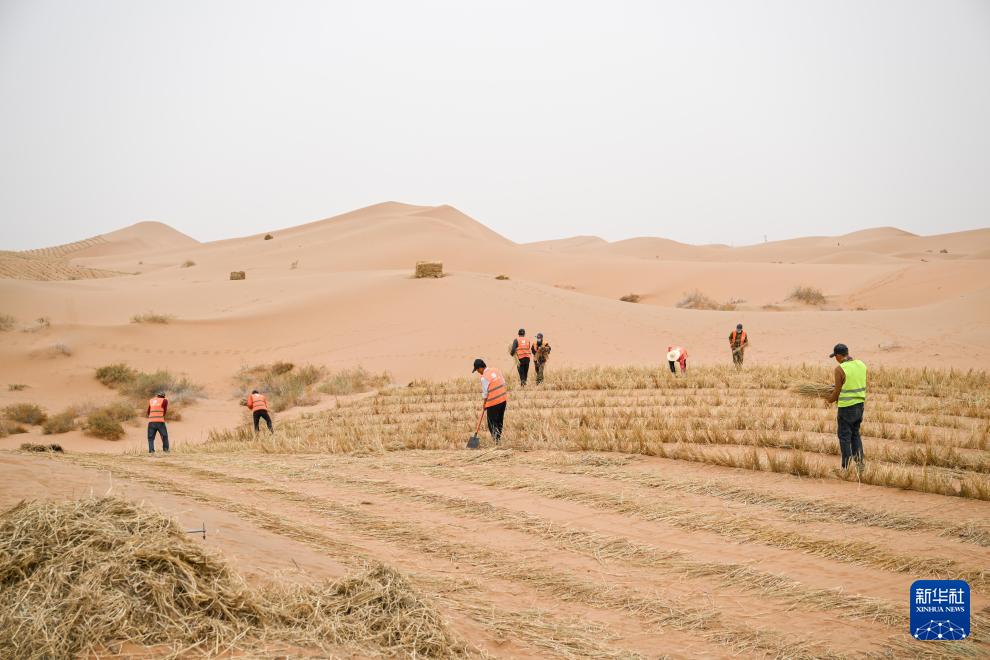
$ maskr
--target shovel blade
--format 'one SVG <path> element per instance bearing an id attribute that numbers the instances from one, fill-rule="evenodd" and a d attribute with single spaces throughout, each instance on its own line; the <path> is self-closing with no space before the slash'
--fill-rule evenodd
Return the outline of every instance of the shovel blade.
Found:
<path id="1" fill-rule="evenodd" d="M 472 435 L 469 439 L 467 445 L 467 449 L 476 449 L 480 448 L 480 438 L 476 435 Z"/>

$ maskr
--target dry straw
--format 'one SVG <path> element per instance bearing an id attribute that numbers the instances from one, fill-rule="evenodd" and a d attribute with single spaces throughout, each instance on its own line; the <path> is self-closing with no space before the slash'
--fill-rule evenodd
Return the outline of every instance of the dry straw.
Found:
<path id="1" fill-rule="evenodd" d="M 45 658 L 100 654 L 124 643 L 164 648 L 171 654 L 221 654 L 235 648 L 270 648 L 288 644 L 324 650 L 343 645 L 363 649 L 365 653 L 446 658 L 460 652 L 437 610 L 414 593 L 403 576 L 382 564 L 352 578 L 310 586 L 273 585 L 253 590 L 223 560 L 189 537 L 168 517 L 117 498 L 93 498 L 59 503 L 23 502 L 0 516 L 0 657 Z"/>
<path id="2" fill-rule="evenodd" d="M 439 278 L 443 277 L 443 267 L 441 262 L 423 261 L 416 262 L 415 271 L 415 278 Z"/>

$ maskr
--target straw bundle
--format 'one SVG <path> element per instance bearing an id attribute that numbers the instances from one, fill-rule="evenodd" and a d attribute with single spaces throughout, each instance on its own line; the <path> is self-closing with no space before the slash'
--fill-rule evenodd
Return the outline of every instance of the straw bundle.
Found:
<path id="1" fill-rule="evenodd" d="M 172 653 L 189 652 L 217 655 L 234 648 L 261 648 L 263 644 L 287 643 L 326 650 L 328 645 L 346 644 L 377 653 L 432 657 L 451 656 L 459 653 L 438 612 L 414 593 L 402 576 L 384 565 L 349 579 L 315 586 L 275 585 L 253 590 L 221 558 L 190 538 L 169 518 L 116 497 L 61 502 L 23 502 L 0 516 L 0 657 L 37 658 L 69 657 L 111 650 L 118 643 L 168 647 Z"/>
<path id="2" fill-rule="evenodd" d="M 246 280 L 246 271 L 231 271 L 229 278 L 231 280 Z"/>
<path id="3" fill-rule="evenodd" d="M 420 261 L 416 263 L 415 272 L 415 278 L 443 278 L 443 269 L 442 262 Z"/>
<path id="4" fill-rule="evenodd" d="M 64 453 L 64 451 L 60 444 L 50 444 L 22 443 L 20 446 L 20 450 L 24 451 L 39 452 L 49 452 Z"/>
<path id="5" fill-rule="evenodd" d="M 827 397 L 833 392 L 833 386 L 819 383 L 807 382 L 800 382 L 792 385 L 790 389 L 791 391 L 805 396 L 823 398 Z"/>

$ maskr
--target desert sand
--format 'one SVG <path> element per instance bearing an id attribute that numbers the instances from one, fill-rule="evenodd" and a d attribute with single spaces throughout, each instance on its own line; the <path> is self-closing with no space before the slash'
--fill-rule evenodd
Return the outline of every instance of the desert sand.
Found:
<path id="1" fill-rule="evenodd" d="M 837 237 L 810 237 L 741 247 L 688 245 L 649 236 L 610 243 L 593 235 L 518 245 L 450 206 L 427 207 L 388 202 L 324 220 L 206 244 L 158 222 L 142 222 L 102 236 L 30 252 L 0 252 L 0 313 L 14 318 L 0 345 L 0 407 L 31 401 L 54 413 L 68 406 L 109 403 L 119 396 L 93 378 L 96 368 L 121 361 L 140 371 L 167 369 L 201 385 L 205 395 L 169 424 L 173 456 L 148 458 L 143 422 L 129 423 L 121 441 L 100 440 L 78 431 L 45 436 L 38 425 L 0 440 L 0 506 L 26 499 L 118 494 L 171 512 L 182 524 L 212 529 L 205 544 L 232 558 L 252 582 L 288 573 L 296 580 L 340 577 L 368 560 L 397 566 L 440 606 L 457 636 L 498 657 L 801 657 L 915 654 L 906 633 L 905 593 L 913 578 L 965 576 L 973 588 L 975 622 L 990 621 L 987 419 L 983 372 L 990 368 L 990 229 L 924 237 L 884 226 Z M 832 474 L 837 460 L 831 409 L 787 390 L 794 374 L 829 374 L 831 346 L 840 340 L 873 368 L 929 367 L 940 374 L 882 378 L 866 440 L 870 469 L 858 478 Z M 280 433 L 271 441 L 243 432 L 245 388 L 233 379 L 240 368 L 277 361 L 389 372 L 394 385 L 359 395 L 323 397 L 275 415 Z M 604 384 L 559 383 L 515 394 L 505 447 L 470 453 L 461 449 L 477 418 L 474 383 L 464 384 L 475 356 L 512 371 L 507 347 L 520 327 L 545 334 L 554 347 L 548 377 L 601 378 Z M 741 375 L 731 371 L 727 335 L 741 321 L 752 340 Z M 669 344 L 684 345 L 691 355 L 688 378 L 672 380 L 663 360 Z M 729 310 L 683 309 L 677 303 L 696 290 Z M 417 260 L 443 261 L 445 278 L 411 278 Z M 61 444 L 66 455 L 18 453 L 24 441 Z M 813 306 L 788 297 L 799 286 L 819 289 L 826 300 Z M 597 375 L 587 367 L 653 366 L 624 382 L 621 369 Z M 132 316 L 150 312 L 170 316 L 166 324 L 133 323 Z M 946 647 L 948 655 L 986 652 L 985 637 L 976 648 Z M 760 409 L 760 424 L 749 425 L 743 412 Z M 949 370 L 970 375 L 955 385 Z"/>

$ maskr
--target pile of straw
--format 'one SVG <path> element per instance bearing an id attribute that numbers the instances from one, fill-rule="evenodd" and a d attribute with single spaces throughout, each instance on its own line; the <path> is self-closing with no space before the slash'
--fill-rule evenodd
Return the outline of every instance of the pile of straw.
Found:
<path id="1" fill-rule="evenodd" d="M 344 645 L 366 653 L 445 658 L 464 652 L 453 640 L 437 610 L 420 598 L 396 570 L 380 565 L 358 576 L 313 586 L 273 585 L 254 590 L 218 556 L 190 538 L 168 517 L 118 498 L 91 498 L 66 502 L 23 502 L 0 516 L 0 657 L 35 658 L 70 657 L 105 652 L 122 643 L 168 648 L 173 653 L 222 654 L 232 650 L 289 644 L 325 650 Z"/>
<path id="2" fill-rule="evenodd" d="M 30 442 L 20 444 L 20 450 L 24 451 L 39 452 L 48 452 L 65 453 L 61 445 L 53 443 L 51 444 L 46 444 L 28 443 Z"/>
<path id="3" fill-rule="evenodd" d="M 231 271 L 229 278 L 231 280 L 246 280 L 246 271 Z"/>
<path id="4" fill-rule="evenodd" d="M 416 263 L 415 272 L 415 278 L 443 278 L 443 269 L 442 262 L 420 261 Z"/>
<path id="5" fill-rule="evenodd" d="M 819 383 L 807 382 L 794 383 L 790 388 L 791 391 L 805 396 L 821 398 L 827 398 L 833 391 L 833 386 Z"/>

